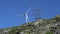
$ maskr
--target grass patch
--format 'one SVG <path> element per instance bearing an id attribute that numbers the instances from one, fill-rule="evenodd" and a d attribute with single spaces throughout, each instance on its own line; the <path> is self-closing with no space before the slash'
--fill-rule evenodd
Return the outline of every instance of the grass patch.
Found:
<path id="1" fill-rule="evenodd" d="M 53 34 L 53 32 L 52 31 L 48 31 L 44 34 Z"/>

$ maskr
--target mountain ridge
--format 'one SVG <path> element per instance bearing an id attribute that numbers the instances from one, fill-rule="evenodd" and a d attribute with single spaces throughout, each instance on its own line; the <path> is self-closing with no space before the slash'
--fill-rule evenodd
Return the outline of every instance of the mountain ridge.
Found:
<path id="1" fill-rule="evenodd" d="M 0 34 L 57 34 L 58 33 L 59 34 L 60 32 L 60 27 L 59 29 L 60 25 L 60 15 L 59 15 L 55 17 L 50 19 L 44 20 L 46 19 L 40 19 L 36 21 L 23 24 L 19 26 L 12 26 L 14 27 L 0 29 Z"/>

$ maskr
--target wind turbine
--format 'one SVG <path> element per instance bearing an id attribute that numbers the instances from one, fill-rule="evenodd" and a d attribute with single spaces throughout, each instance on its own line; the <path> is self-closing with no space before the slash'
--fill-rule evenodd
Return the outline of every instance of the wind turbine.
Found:
<path id="1" fill-rule="evenodd" d="M 26 13 L 25 13 L 21 15 L 16 15 L 19 16 L 25 16 L 26 20 L 26 24 L 27 22 L 28 24 L 29 18 L 28 14 L 31 9 L 31 7 L 29 7 Z"/>

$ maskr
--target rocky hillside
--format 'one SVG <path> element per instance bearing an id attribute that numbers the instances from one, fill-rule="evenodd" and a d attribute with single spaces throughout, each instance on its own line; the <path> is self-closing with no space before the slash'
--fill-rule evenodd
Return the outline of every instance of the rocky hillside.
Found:
<path id="1" fill-rule="evenodd" d="M 60 15 L 53 18 L 49 19 L 44 20 L 46 19 L 40 19 L 36 21 L 24 24 L 19 26 L 15 26 L 10 28 L 6 28 L 0 29 L 0 34 L 60 34 Z"/>

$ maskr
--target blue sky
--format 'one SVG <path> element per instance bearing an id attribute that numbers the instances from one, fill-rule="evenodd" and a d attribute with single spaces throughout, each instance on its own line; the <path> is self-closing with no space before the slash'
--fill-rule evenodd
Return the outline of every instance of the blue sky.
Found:
<path id="1" fill-rule="evenodd" d="M 0 28 L 4 28 L 8 27 L 17 26 L 25 23 L 25 17 L 23 16 L 16 16 L 16 15 L 25 13 L 31 5 L 31 7 L 32 7 L 29 13 L 30 17 L 29 16 L 31 22 L 32 21 L 34 20 L 34 16 L 31 14 L 33 14 L 33 10 L 36 8 L 42 9 L 41 10 L 42 14 L 42 18 L 48 19 L 46 18 L 51 18 L 59 14 L 60 14 L 60 0 L 0 0 Z"/>

